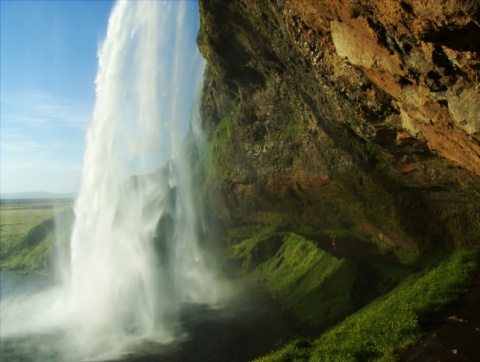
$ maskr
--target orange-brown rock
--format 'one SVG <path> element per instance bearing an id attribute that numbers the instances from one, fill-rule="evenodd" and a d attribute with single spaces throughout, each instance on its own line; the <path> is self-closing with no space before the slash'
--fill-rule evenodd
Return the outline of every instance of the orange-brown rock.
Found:
<path id="1" fill-rule="evenodd" d="M 365 231 L 364 225 L 390 243 L 405 246 L 431 247 L 435 245 L 479 245 L 480 238 L 480 3 L 472 0 L 390 0 L 384 1 L 362 0 L 238 0 L 234 1 L 200 0 L 202 23 L 198 39 L 200 50 L 209 63 L 203 103 L 206 126 L 214 142 L 219 142 L 217 128 L 230 127 L 228 146 L 213 149 L 215 160 L 223 159 L 214 152 L 228 154 L 229 164 L 216 167 L 218 205 L 222 204 L 220 215 L 227 224 L 275 222 L 324 228 L 357 228 Z"/>
<path id="2" fill-rule="evenodd" d="M 408 124 L 401 127 L 428 145 L 431 150 L 456 164 L 480 175 L 480 56 L 480 29 L 478 19 L 478 2 L 460 0 L 443 2 L 433 1 L 331 1 L 284 1 L 285 22 L 297 39 L 297 46 L 306 49 L 305 54 L 317 62 L 316 53 L 308 50 L 314 48 L 316 44 L 334 44 L 323 48 L 322 59 L 328 59 L 326 67 L 331 68 L 331 81 L 344 87 L 347 92 L 355 98 L 359 84 L 347 80 L 359 78 L 359 72 L 379 88 L 391 97 L 395 110 L 409 117 Z M 435 131 L 429 129 L 430 124 L 438 125 Z M 320 74 L 324 74 L 324 70 L 320 68 Z"/>

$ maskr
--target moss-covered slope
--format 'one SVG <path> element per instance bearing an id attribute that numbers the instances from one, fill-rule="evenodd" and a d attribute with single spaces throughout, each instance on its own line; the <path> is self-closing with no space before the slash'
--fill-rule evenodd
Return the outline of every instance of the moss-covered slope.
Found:
<path id="1" fill-rule="evenodd" d="M 320 243 L 291 232 L 280 232 L 266 229 L 251 237 L 233 245 L 231 249 L 231 258 L 241 261 L 243 271 L 249 280 L 262 288 L 281 306 L 296 318 L 300 325 L 318 330 L 333 325 L 380 295 L 390 290 L 413 271 L 411 267 L 392 262 L 386 258 L 363 257 L 354 252 L 350 254 L 358 259 L 340 257 L 343 253 L 334 249 L 331 245 L 322 250 Z"/>
<path id="2" fill-rule="evenodd" d="M 419 341 L 422 334 L 428 329 L 431 318 L 453 302 L 468 289 L 471 277 L 478 265 L 478 250 L 469 249 L 456 252 L 447 259 L 435 267 L 412 275 L 394 290 L 343 321 L 312 342 L 304 340 L 298 340 L 288 344 L 281 349 L 268 356 L 259 358 L 258 361 L 396 361 L 396 353 L 400 350 Z"/>

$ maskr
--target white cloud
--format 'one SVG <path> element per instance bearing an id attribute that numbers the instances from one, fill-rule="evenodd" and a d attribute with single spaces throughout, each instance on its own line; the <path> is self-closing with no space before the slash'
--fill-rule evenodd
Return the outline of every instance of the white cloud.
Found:
<path id="1" fill-rule="evenodd" d="M 0 192 L 23 192 L 32 191 L 61 192 L 77 192 L 79 187 L 82 171 L 80 165 L 74 164 L 67 161 L 47 160 L 39 160 L 36 156 L 31 159 L 23 159 L 12 161 L 2 162 L 2 171 L 0 175 Z"/>
<path id="2" fill-rule="evenodd" d="M 2 106 L 2 123 L 9 125 L 18 125 L 49 128 L 55 128 L 60 126 L 84 131 L 90 122 L 92 111 L 92 106 L 71 100 L 59 98 L 48 94 L 36 93 L 13 95 L 3 95 L 0 99 Z"/>
<path id="3" fill-rule="evenodd" d="M 85 145 L 85 134 L 91 115 L 91 108 L 79 102 L 58 98 L 45 94 L 33 94 L 9 95 L 2 94 L 1 102 L 0 175 L 0 186 L 3 192 L 43 191 L 56 192 L 65 192 L 77 191 L 81 174 L 83 154 Z"/>

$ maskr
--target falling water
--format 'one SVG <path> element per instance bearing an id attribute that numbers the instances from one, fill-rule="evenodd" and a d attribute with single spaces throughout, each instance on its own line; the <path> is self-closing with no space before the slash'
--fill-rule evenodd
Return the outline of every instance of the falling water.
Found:
<path id="1" fill-rule="evenodd" d="M 215 303 L 218 296 L 213 275 L 202 258 L 198 237 L 199 219 L 194 205 L 189 164 L 183 140 L 189 127 L 193 96 L 203 73 L 203 62 L 196 48 L 189 22 L 197 15 L 188 8 L 188 2 L 147 1 L 143 2 L 121 1 L 116 5 L 110 18 L 106 39 L 99 54 L 99 69 L 96 82 L 97 98 L 92 124 L 88 132 L 82 185 L 75 209 L 76 219 L 71 242 L 72 254 L 72 289 L 75 312 L 78 318 L 78 339 L 89 345 L 92 339 L 99 345 L 119 341 L 132 335 L 138 335 L 166 342 L 178 337 L 178 316 L 182 302 Z M 162 162 L 166 164 L 163 169 L 153 172 Z M 132 172 L 141 175 L 133 179 Z"/>
<path id="2" fill-rule="evenodd" d="M 54 328 L 64 328 L 68 324 L 69 340 L 74 342 L 83 357 L 94 358 L 118 350 L 135 340 L 151 340 L 165 344 L 184 335 L 178 323 L 182 303 L 199 303 L 213 305 L 218 302 L 222 292 L 214 272 L 205 260 L 198 236 L 202 223 L 195 204 L 185 140 L 187 133 L 193 139 L 198 136 L 198 118 L 192 105 L 203 75 L 204 63 L 197 50 L 195 40 L 198 12 L 195 3 L 186 1 L 118 1 L 112 12 L 105 41 L 99 52 L 99 67 L 96 82 L 96 102 L 92 123 L 88 131 L 82 184 L 75 208 L 75 222 L 71 242 L 71 278 L 63 289 L 65 298 L 47 299 L 40 308 L 50 310 L 49 321 L 38 319 L 42 329 L 50 322 Z M 29 318 L 30 326 L 35 318 Z"/>

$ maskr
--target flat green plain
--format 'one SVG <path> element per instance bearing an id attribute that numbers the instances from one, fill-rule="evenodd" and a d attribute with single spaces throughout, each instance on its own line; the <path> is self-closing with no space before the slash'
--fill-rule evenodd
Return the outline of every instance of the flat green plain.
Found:
<path id="1" fill-rule="evenodd" d="M 62 199 L 58 200 L 0 200 L 0 268 L 5 269 L 45 269 L 46 265 L 43 259 L 49 254 L 52 248 L 55 231 L 55 216 L 69 214 L 71 214 L 73 200 L 67 199 Z M 34 236 L 34 228 L 41 229 L 42 222 L 45 230 L 40 237 L 33 237 L 27 238 L 28 235 Z"/>

